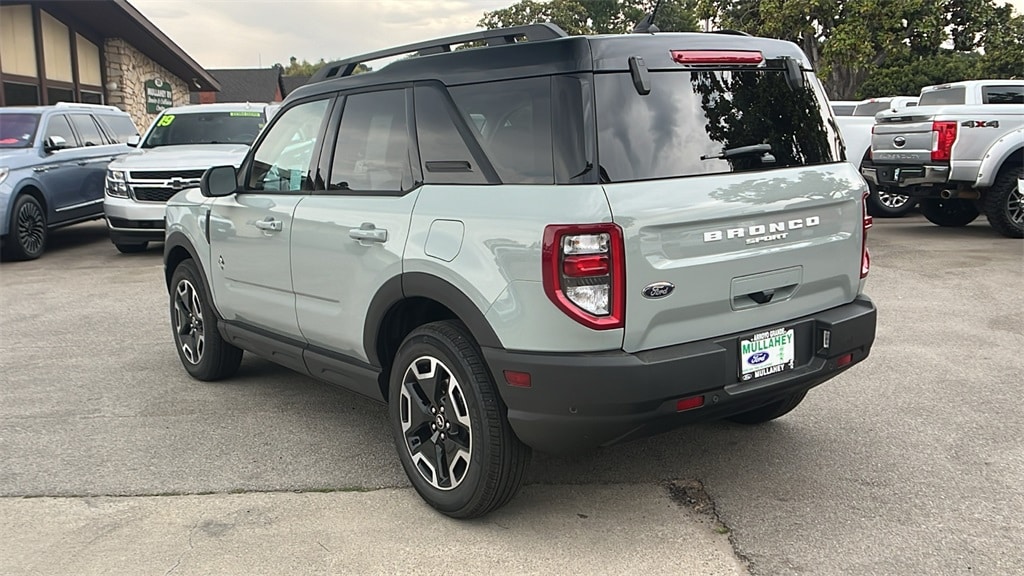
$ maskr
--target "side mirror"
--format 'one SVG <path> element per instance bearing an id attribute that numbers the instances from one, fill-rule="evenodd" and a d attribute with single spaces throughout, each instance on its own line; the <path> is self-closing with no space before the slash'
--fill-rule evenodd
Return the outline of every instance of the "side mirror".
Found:
<path id="1" fill-rule="evenodd" d="M 65 138 L 58 136 L 50 136 L 44 140 L 44 151 L 48 153 L 63 149 L 70 148 Z"/>
<path id="2" fill-rule="evenodd" d="M 141 138 L 138 134 L 127 138 L 126 144 L 131 147 L 136 147 L 141 143 Z"/>
<path id="3" fill-rule="evenodd" d="M 221 197 L 233 194 L 237 190 L 236 171 L 233 166 L 227 165 L 209 168 L 204 173 L 200 182 L 200 189 L 203 196 L 210 197 Z"/>

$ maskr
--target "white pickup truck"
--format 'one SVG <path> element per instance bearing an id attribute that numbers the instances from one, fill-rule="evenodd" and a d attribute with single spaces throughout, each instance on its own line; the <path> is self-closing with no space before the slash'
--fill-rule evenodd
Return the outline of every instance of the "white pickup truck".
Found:
<path id="1" fill-rule="evenodd" d="M 833 103 L 837 121 L 846 149 L 846 156 L 848 160 L 858 166 L 867 158 L 871 142 L 871 131 L 875 121 L 875 115 L 879 112 L 888 110 L 897 111 L 917 104 L 917 97 L 903 96 L 867 99 L 857 102 L 845 102 L 847 107 L 853 106 L 849 114 L 840 114 L 834 105 L 843 103 Z M 868 208 L 870 215 L 878 217 L 900 217 L 910 211 L 916 203 L 905 195 L 891 193 L 886 190 L 880 190 L 869 182 L 870 194 L 868 201 Z"/>
<path id="2" fill-rule="evenodd" d="M 918 106 L 901 111 L 878 113 L 873 131 L 870 160 L 862 164 L 861 170 L 866 180 L 882 189 L 908 195 L 919 200 L 920 210 L 929 221 L 941 226 L 965 226 L 984 213 L 992 227 L 1007 237 L 1024 238 L 1024 197 L 1019 182 L 1024 175 L 1024 80 L 977 80 L 927 87 L 922 90 Z"/>

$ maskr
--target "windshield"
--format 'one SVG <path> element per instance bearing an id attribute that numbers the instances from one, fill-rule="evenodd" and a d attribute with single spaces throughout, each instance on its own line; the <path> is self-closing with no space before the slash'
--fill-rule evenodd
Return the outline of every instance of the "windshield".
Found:
<path id="1" fill-rule="evenodd" d="M 0 117 L 0 148 L 27 148 L 32 146 L 39 121 L 39 115 L 28 113 L 2 113 Z"/>
<path id="2" fill-rule="evenodd" d="M 650 94 L 639 96 L 629 73 L 595 75 L 601 175 L 604 180 L 614 182 L 767 169 L 835 162 L 841 157 L 837 132 L 819 85 L 807 74 L 804 87 L 790 88 L 783 70 L 761 68 L 753 70 L 711 70 L 650 73 Z"/>
<path id="3" fill-rule="evenodd" d="M 142 144 L 142 148 L 152 148 L 162 146 L 196 144 L 227 144 L 231 143 L 251 145 L 266 121 L 263 113 L 258 111 L 222 111 L 197 113 L 165 114 L 158 119 Z"/>
<path id="4" fill-rule="evenodd" d="M 932 90 L 921 93 L 918 103 L 919 106 L 944 105 L 956 105 L 965 103 L 966 91 L 963 86 L 950 88 Z"/>

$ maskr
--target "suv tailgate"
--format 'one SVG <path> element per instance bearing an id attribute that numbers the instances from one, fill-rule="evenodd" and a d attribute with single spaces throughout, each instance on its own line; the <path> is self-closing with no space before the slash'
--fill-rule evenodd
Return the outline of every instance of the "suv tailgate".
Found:
<path id="1" fill-rule="evenodd" d="M 816 166 L 604 185 L 615 222 L 623 228 L 626 248 L 626 319 L 623 349 L 635 352 L 765 327 L 783 327 L 786 321 L 853 301 L 859 290 L 863 227 L 862 196 L 867 190 L 855 168 L 847 162 Z M 646 287 L 663 282 L 674 284 L 674 291 L 663 297 L 658 290 L 653 298 L 643 294 Z"/>

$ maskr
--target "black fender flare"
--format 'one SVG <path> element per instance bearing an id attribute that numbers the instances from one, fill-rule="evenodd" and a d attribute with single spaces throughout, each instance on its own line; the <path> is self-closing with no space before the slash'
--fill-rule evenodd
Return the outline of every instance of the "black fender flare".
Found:
<path id="1" fill-rule="evenodd" d="M 421 297 L 433 300 L 443 305 L 453 312 L 465 324 L 481 347 L 496 348 L 503 348 L 500 340 L 486 319 L 484 313 L 459 289 L 447 281 L 432 275 L 420 272 L 407 272 L 390 279 L 380 287 L 368 306 L 364 327 L 364 350 L 370 363 L 375 367 L 381 368 L 381 362 L 378 354 L 377 345 L 382 323 L 387 313 L 395 306 L 407 298 Z"/>

